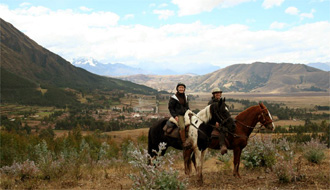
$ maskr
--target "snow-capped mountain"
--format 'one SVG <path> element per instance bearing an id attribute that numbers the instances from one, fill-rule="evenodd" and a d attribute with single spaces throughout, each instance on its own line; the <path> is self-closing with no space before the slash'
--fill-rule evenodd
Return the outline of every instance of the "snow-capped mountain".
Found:
<path id="1" fill-rule="evenodd" d="M 95 65 L 102 64 L 93 58 L 91 57 L 88 58 L 77 58 L 73 59 L 73 62 L 72 63 L 77 66 L 80 65 L 87 65 L 95 67 L 97 66 Z"/>
<path id="2" fill-rule="evenodd" d="M 113 63 L 104 64 L 100 62 L 93 58 L 89 57 L 90 58 L 77 58 L 73 59 L 72 64 L 76 66 L 84 69 L 88 71 L 99 75 L 106 76 L 123 76 L 127 75 L 144 74 L 149 74 L 151 73 L 142 69 L 129 66 L 119 63 L 111 64 Z"/>

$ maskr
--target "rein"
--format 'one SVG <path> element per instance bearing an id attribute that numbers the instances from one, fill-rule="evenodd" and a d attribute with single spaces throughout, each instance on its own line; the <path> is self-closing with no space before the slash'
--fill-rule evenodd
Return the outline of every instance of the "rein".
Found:
<path id="1" fill-rule="evenodd" d="M 256 136 L 257 134 L 258 133 L 259 133 L 262 127 L 266 125 L 262 124 L 259 120 L 258 123 L 259 121 L 260 125 L 259 127 L 255 127 L 254 125 L 254 127 L 247 125 L 240 121 L 235 119 L 235 121 L 241 124 L 242 126 L 253 129 L 257 129 L 258 131 L 252 136 L 251 137 L 247 136 L 242 136 L 235 134 L 237 133 L 232 133 L 228 131 L 228 133 L 232 134 L 235 137 L 239 137 L 252 138 Z M 262 111 L 265 109 L 261 109 L 261 111 L 257 117 L 260 118 L 261 116 L 265 117 L 264 116 Z"/>

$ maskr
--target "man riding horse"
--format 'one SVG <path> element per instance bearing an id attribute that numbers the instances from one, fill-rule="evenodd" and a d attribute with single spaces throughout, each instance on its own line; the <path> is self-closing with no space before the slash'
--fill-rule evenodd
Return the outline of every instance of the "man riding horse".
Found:
<path id="1" fill-rule="evenodd" d="M 182 141 L 183 145 L 183 148 L 189 148 L 190 144 L 189 141 L 186 141 L 186 134 L 184 116 L 187 110 L 189 110 L 189 104 L 187 96 L 185 94 L 186 85 L 183 83 L 178 83 L 176 87 L 177 92 L 173 95 L 171 96 L 168 104 L 168 108 L 170 113 L 172 117 L 168 120 L 167 125 L 169 126 L 173 126 L 175 122 L 175 124 L 177 124 L 180 130 L 180 137 Z"/>
<path id="2" fill-rule="evenodd" d="M 227 154 L 227 148 L 225 142 L 225 131 L 223 130 L 223 126 L 219 126 L 219 123 L 217 122 L 214 124 L 211 125 L 215 125 L 216 130 L 212 133 L 212 138 L 219 138 L 219 142 L 221 149 L 221 153 L 223 156 L 226 152 Z M 212 97 L 208 104 L 209 105 L 215 102 L 219 102 L 221 98 L 222 94 L 222 92 L 219 87 L 212 89 Z"/>

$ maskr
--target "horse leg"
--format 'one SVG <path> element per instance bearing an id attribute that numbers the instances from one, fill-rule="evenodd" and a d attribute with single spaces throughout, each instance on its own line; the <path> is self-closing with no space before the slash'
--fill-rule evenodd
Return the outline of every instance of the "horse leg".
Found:
<path id="1" fill-rule="evenodd" d="M 207 148 L 205 151 L 204 149 L 201 153 L 200 162 L 200 168 L 199 173 L 200 171 L 199 176 L 199 184 L 202 185 L 203 183 L 203 176 L 202 172 L 204 160 L 205 155 L 207 152 Z"/>
<path id="2" fill-rule="evenodd" d="M 242 178 L 241 177 L 239 173 L 240 158 L 242 150 L 241 148 L 235 148 L 234 151 L 234 166 L 233 175 L 238 178 Z"/>
<path id="3" fill-rule="evenodd" d="M 191 159 L 194 165 L 195 170 L 197 173 L 196 161 L 195 154 L 193 152 L 192 157 Z"/>
<path id="4" fill-rule="evenodd" d="M 197 180 L 199 185 L 202 185 L 203 183 L 202 168 L 202 166 L 201 151 L 197 148 L 194 149 L 195 156 L 196 166 L 195 166 L 197 173 L 198 180 L 197 178 Z"/>
<path id="5" fill-rule="evenodd" d="M 191 167 L 191 155 L 193 151 L 192 149 L 188 149 L 183 151 L 184 163 L 185 173 L 186 175 L 190 175 L 191 173 L 192 168 Z"/>

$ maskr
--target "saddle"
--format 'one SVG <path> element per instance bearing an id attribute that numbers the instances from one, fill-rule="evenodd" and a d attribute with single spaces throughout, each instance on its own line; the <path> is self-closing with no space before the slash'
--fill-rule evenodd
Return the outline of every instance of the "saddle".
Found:
<path id="1" fill-rule="evenodd" d="M 180 136 L 179 130 L 180 132 L 180 130 L 178 126 L 178 122 L 172 117 L 170 117 L 163 128 L 163 129 L 165 136 L 168 136 L 174 138 L 181 139 Z M 190 121 L 193 114 L 195 113 L 191 112 L 193 111 L 187 110 L 184 116 L 185 128 L 186 137 L 189 130 Z"/>
<path id="2" fill-rule="evenodd" d="M 179 128 L 177 124 L 176 120 L 173 119 L 172 121 L 171 117 L 166 123 L 164 127 L 163 126 L 163 130 L 166 137 L 167 136 L 174 138 L 180 138 L 179 132 Z"/>

